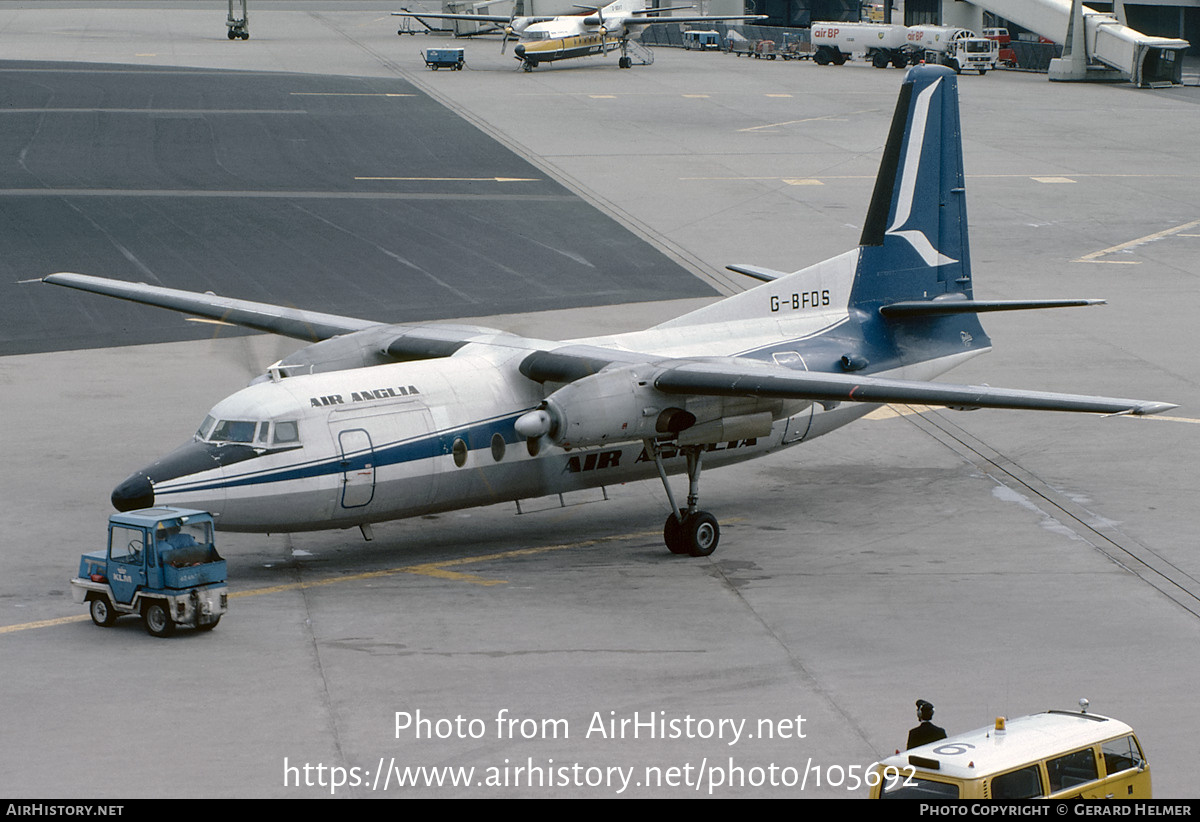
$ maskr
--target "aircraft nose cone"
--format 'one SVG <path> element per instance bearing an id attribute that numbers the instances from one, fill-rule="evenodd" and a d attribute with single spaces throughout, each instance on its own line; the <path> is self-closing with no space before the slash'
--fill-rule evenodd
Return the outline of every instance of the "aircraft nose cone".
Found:
<path id="1" fill-rule="evenodd" d="M 519 44 L 514 47 L 514 52 L 517 58 L 524 58 L 525 52 L 525 46 Z"/>
<path id="2" fill-rule="evenodd" d="M 124 512 L 144 508 L 152 507 L 154 503 L 154 496 L 153 485 L 149 477 L 142 473 L 136 473 L 127 478 L 113 490 L 111 498 L 112 504 L 117 511 Z"/>

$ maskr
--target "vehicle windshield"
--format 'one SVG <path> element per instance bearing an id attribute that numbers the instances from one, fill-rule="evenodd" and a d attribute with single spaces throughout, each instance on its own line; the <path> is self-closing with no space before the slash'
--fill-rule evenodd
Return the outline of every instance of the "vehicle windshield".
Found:
<path id="1" fill-rule="evenodd" d="M 191 521 L 161 523 L 156 530 L 156 539 L 159 544 L 169 548 L 184 548 L 198 546 L 210 546 L 213 542 L 213 536 L 212 523 L 206 520 L 197 522 Z"/>

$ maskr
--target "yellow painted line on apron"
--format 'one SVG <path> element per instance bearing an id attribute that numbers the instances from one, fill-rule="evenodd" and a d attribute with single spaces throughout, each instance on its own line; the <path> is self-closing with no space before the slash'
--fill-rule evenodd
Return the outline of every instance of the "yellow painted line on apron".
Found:
<path id="1" fill-rule="evenodd" d="M 291 96 L 339 96 L 362 97 L 415 97 L 419 95 L 412 93 L 361 93 L 339 92 L 291 92 Z"/>
<path id="2" fill-rule="evenodd" d="M 1106 260 L 1098 259 L 1104 256 L 1123 251 L 1147 243 L 1183 232 L 1200 225 L 1200 219 L 1173 228 L 1158 232 L 1086 255 L 1073 262 L 1131 264 L 1140 264 L 1140 261 L 1128 261 Z"/>
<path id="3" fill-rule="evenodd" d="M 889 404 L 876 409 L 862 418 L 862 419 L 876 421 L 897 418 L 934 411 L 949 410 L 943 407 L 934 407 L 923 405 L 911 405 Z M 1156 421 L 1200 424 L 1200 418 L 1188 418 L 1158 414 L 1154 415 L 1111 414 L 1104 416 L 1138 420 L 1143 421 Z"/>
<path id="4" fill-rule="evenodd" d="M 758 126 L 739 129 L 738 133 L 746 133 L 809 122 L 824 121 L 836 121 L 843 120 L 849 116 L 877 111 L 876 109 L 851 112 L 847 114 L 828 115 L 762 125 Z"/>
<path id="5" fill-rule="evenodd" d="M 19 631 L 37 628 L 47 627 L 64 624 L 83 621 L 90 621 L 90 616 L 86 614 L 45 620 L 33 622 L 0 627 L 0 634 L 13 633 Z"/>
<path id="6" fill-rule="evenodd" d="M 457 182 L 461 181 L 474 182 L 528 182 L 539 181 L 539 178 L 480 177 L 407 177 L 385 176 L 355 176 L 354 181 L 410 181 L 433 182 Z"/>

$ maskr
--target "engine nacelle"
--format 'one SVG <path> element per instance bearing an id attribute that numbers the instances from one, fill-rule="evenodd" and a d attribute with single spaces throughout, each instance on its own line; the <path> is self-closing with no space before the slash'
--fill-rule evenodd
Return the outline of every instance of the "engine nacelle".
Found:
<path id="1" fill-rule="evenodd" d="M 544 436 L 562 447 L 585 447 L 674 435 L 694 425 L 697 420 L 694 415 L 678 406 L 678 400 L 653 389 L 653 375 L 659 368 L 650 363 L 608 369 L 575 381 L 552 393 L 539 408 L 522 416 L 516 423 L 518 433 L 529 438 Z"/>

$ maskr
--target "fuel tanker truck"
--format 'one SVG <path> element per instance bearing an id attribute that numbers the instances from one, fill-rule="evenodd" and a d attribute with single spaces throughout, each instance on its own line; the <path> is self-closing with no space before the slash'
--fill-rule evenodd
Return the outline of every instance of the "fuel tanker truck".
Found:
<path id="1" fill-rule="evenodd" d="M 813 60 L 819 65 L 843 65 L 853 54 L 861 55 L 877 68 L 885 68 L 890 65 L 900 69 L 923 62 L 944 65 L 958 72 L 966 69 L 975 70 L 982 74 L 995 67 L 998 57 L 998 45 L 996 41 L 978 37 L 970 30 L 952 27 L 922 25 L 907 27 L 898 24 L 814 22 L 809 32 L 814 49 Z"/>
<path id="2" fill-rule="evenodd" d="M 975 70 L 981 75 L 996 67 L 999 55 L 999 43 L 995 40 L 978 37 L 974 32 L 961 28 L 925 25 L 907 27 L 907 39 L 914 62 L 945 65 L 957 73 L 963 70 Z"/>
<path id="3" fill-rule="evenodd" d="M 876 68 L 885 68 L 890 64 L 902 69 L 909 64 L 908 30 L 904 25 L 871 23 L 813 22 L 810 29 L 811 42 L 814 49 L 813 60 L 819 65 L 843 65 L 852 54 L 863 54 Z"/>

